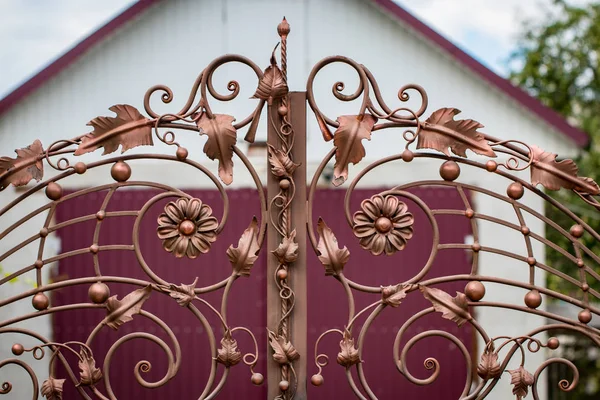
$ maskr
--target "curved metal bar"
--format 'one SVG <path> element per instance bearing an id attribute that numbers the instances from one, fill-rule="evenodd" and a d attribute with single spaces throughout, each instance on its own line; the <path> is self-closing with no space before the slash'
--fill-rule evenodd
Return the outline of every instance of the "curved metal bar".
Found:
<path id="1" fill-rule="evenodd" d="M 201 99 L 199 106 L 191 112 L 187 111 L 181 114 L 188 116 L 202 106 L 209 116 L 212 117 L 212 111 L 208 103 L 206 94 L 207 88 L 212 97 L 220 101 L 229 101 L 235 98 L 239 93 L 239 84 L 235 81 L 228 82 L 228 90 L 233 93 L 226 95 L 221 95 L 215 91 L 212 82 L 212 76 L 215 70 L 220 66 L 226 63 L 233 62 L 238 62 L 250 66 L 253 70 L 259 80 L 263 77 L 263 72 L 257 65 L 248 58 L 238 55 L 225 55 L 214 60 L 209 64 L 201 75 L 200 87 Z M 236 125 L 234 125 L 237 130 L 251 122 L 253 118 L 259 111 L 262 107 L 264 103 L 260 102 L 254 112 Z"/>
<path id="2" fill-rule="evenodd" d="M 26 363 L 18 359 L 13 358 L 0 361 L 0 368 L 11 364 L 18 365 L 26 371 L 30 377 L 32 381 L 33 390 L 33 394 L 32 399 L 37 400 L 38 398 L 39 386 L 37 378 L 35 373 L 31 367 Z M 12 389 L 12 384 L 9 382 L 3 382 L 0 390 L 0 394 L 8 394 Z"/>
<path id="3" fill-rule="evenodd" d="M 327 124 L 336 128 L 340 124 L 325 116 L 318 107 L 314 98 L 314 91 L 313 86 L 315 77 L 320 70 L 331 63 L 340 62 L 349 65 L 356 71 L 359 76 L 359 84 L 355 92 L 350 95 L 345 95 L 341 93 L 345 88 L 344 82 L 337 82 L 333 85 L 332 90 L 333 95 L 339 100 L 347 102 L 357 99 L 363 93 L 363 99 L 358 114 L 363 115 L 369 103 L 369 83 L 367 75 L 361 65 L 349 58 L 341 56 L 331 56 L 323 59 L 316 64 L 311 71 L 307 80 L 307 84 L 306 89 L 308 102 L 315 115 L 323 120 Z"/>

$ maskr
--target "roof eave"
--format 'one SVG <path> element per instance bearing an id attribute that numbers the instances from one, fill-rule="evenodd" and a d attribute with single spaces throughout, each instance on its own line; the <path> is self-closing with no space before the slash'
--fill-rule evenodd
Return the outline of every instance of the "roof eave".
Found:
<path id="1" fill-rule="evenodd" d="M 438 33 L 400 6 L 391 0 L 371 0 L 384 10 L 392 14 L 402 22 L 445 51 L 453 58 L 517 102 L 548 123 L 582 149 L 589 144 L 589 135 L 583 131 L 569 124 L 561 115 L 521 89 L 515 86 L 508 80 L 499 76 Z"/>

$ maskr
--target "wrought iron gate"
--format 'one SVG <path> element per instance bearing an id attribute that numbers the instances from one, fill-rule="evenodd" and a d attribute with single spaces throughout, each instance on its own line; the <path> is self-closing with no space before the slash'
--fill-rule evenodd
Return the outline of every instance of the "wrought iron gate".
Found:
<path id="1" fill-rule="evenodd" d="M 21 301 L 30 301 L 36 311 L 0 322 L 0 337 L 15 333 L 40 341 L 34 347 L 12 344 L 13 357 L 0 362 L 0 368 L 14 363 L 31 377 L 34 400 L 40 394 L 49 399 L 62 399 L 63 385 L 74 385 L 83 398 L 117 398 L 109 379 L 112 355 L 122 344 L 134 339 L 145 339 L 158 345 L 169 359 L 164 377 L 152 383 L 143 378 L 151 369 L 150 361 L 138 361 L 133 372 L 137 383 L 149 389 L 167 384 L 180 370 L 182 353 L 176 334 L 160 318 L 144 310 L 144 304 L 151 295 L 186 308 L 203 327 L 210 346 L 211 373 L 199 398 L 214 398 L 225 385 L 230 369 L 241 363 L 248 365 L 252 384 L 263 385 L 263 375 L 257 369 L 259 342 L 264 336 L 227 318 L 229 292 L 240 277 L 249 276 L 261 250 L 267 253 L 267 337 L 270 348 L 267 375 L 269 398 L 305 399 L 307 380 L 317 387 L 323 385 L 328 356 L 319 351 L 319 343 L 324 336 L 337 335 L 340 339 L 336 360 L 346 372 L 349 386 L 359 399 L 377 398 L 365 377 L 363 359 L 365 335 L 374 320 L 388 307 L 400 307 L 409 296 L 423 296 L 432 306 L 408 318 L 397 331 L 391 357 L 402 378 L 416 385 L 427 385 L 439 377 L 441 365 L 434 357 L 422 363 L 430 375 L 422 380 L 407 369 L 407 354 L 420 340 L 436 336 L 446 339 L 461 351 L 468 371 L 461 399 L 485 398 L 496 385 L 513 356 L 521 358 L 520 367 L 509 370 L 514 397 L 523 398 L 530 392 L 537 399 L 538 377 L 550 364 L 561 363 L 569 367 L 573 376 L 558 383 L 565 392 L 576 386 L 579 374 L 571 360 L 551 356 L 534 371 L 524 369 L 525 353 L 559 349 L 559 340 L 538 335 L 557 328 L 572 331 L 600 345 L 600 331 L 589 324 L 600 310 L 594 302 L 600 295 L 590 284 L 599 280 L 600 257 L 589 250 L 580 240 L 585 234 L 599 241 L 600 235 L 579 217 L 538 188 L 573 190 L 587 205 L 600 210 L 598 185 L 590 179 L 577 176 L 577 166 L 570 160 L 556 161 L 556 155 L 517 140 L 500 140 L 479 132 L 480 122 L 455 119 L 458 109 L 442 107 L 423 120 L 429 102 L 421 86 L 407 84 L 397 92 L 400 102 L 407 102 L 412 91 L 421 99 L 419 109 L 389 107 L 383 99 L 375 78 L 365 66 L 342 56 L 328 57 L 315 65 L 308 78 L 306 92 L 288 92 L 286 55 L 289 26 L 284 18 L 277 30 L 281 40 L 281 67 L 276 63 L 275 50 L 265 71 L 244 56 L 226 55 L 211 62 L 196 80 L 184 108 L 176 112 L 160 115 L 151 108 L 151 99 L 156 92 L 165 104 L 172 102 L 173 92 L 167 86 L 154 86 L 144 95 L 145 116 L 132 106 L 121 104 L 110 108 L 117 116 L 91 119 L 91 133 L 43 146 L 39 140 L 17 151 L 17 158 L 0 157 L 0 189 L 39 181 L 0 209 L 3 218 L 40 191 L 50 200 L 0 231 L 0 239 L 8 238 L 22 225 L 41 215 L 44 221 L 38 232 L 0 254 L 0 262 L 34 244 L 36 256 L 31 260 L 22 255 L 22 268 L 1 278 L 0 287 L 32 271 L 36 275 L 35 288 L 0 301 L 0 307 L 9 307 Z M 343 271 L 353 258 L 327 223 L 327 216 L 313 223 L 313 207 L 316 188 L 330 161 L 335 160 L 332 183 L 337 186 L 347 181 L 349 163 L 357 164 L 366 156 L 362 141 L 381 129 L 403 129 L 404 150 L 367 166 L 350 182 L 342 205 L 345 218 L 364 251 L 380 257 L 395 256 L 411 243 L 417 210 L 433 231 L 428 259 L 415 275 L 401 282 L 381 282 L 381 286 L 366 285 L 349 279 Z M 156 232 L 165 251 L 176 258 L 203 259 L 227 224 L 230 203 L 224 185 L 232 184 L 234 156 L 253 178 L 261 211 L 222 256 L 230 262 L 231 276 L 216 283 L 205 283 L 201 276 L 186 284 L 168 281 L 144 255 L 139 242 L 141 220 L 156 217 Z M 338 313 L 345 329 L 326 329 L 314 343 L 307 343 L 306 253 L 309 246 L 315 251 L 327 275 L 340 282 L 346 294 L 348 309 Z M 131 161 L 143 159 L 182 163 L 209 177 L 220 195 L 224 213 L 216 216 L 207 202 L 163 183 L 131 180 Z M 409 163 L 416 159 L 439 160 L 441 180 L 418 181 L 385 190 L 363 200 L 353 214 L 349 200 L 362 178 L 370 171 L 394 160 Z M 212 83 L 214 71 L 225 63 L 240 63 L 252 68 L 258 80 L 255 111 L 238 122 L 233 116 L 215 113 L 208 100 L 229 101 L 239 96 L 239 84 L 232 80 L 227 84 L 228 94 L 217 93 Z M 100 309 L 106 312 L 84 341 L 56 342 L 18 324 L 23 321 L 75 309 Z M 342 102 L 361 101 L 357 113 L 332 119 L 319 110 L 313 88 L 315 76 L 330 63 L 345 63 L 360 77 L 356 92 L 344 95 L 344 82 L 334 83 L 333 95 Z M 555 321 L 517 337 L 504 336 L 490 337 L 476 315 L 491 306 L 542 316 Z M 266 188 L 246 155 L 236 146 L 237 132 L 245 129 L 245 140 L 253 143 L 265 103 L 267 108 L 269 174 Z M 431 329 L 407 338 L 405 333 L 419 318 L 436 313 L 460 327 L 470 325 L 486 345 L 475 355 L 451 332 Z M 90 246 L 49 256 L 45 252 L 49 234 L 85 221 L 96 221 Z M 325 140 L 334 143 L 307 186 L 306 155 L 306 103 L 313 112 Z M 525 282 L 479 274 L 477 265 L 483 251 L 522 261 L 529 269 L 529 281 Z M 117 330 L 135 318 L 148 318 L 164 332 L 168 342 L 150 332 L 132 332 L 119 338 L 101 361 L 92 351 L 94 339 L 109 329 Z M 92 254 L 93 276 L 44 282 L 42 272 L 49 264 L 82 254 Z M 526 257 L 501 248 L 501 243 L 483 243 L 478 233 L 477 220 L 498 224 L 521 234 L 527 251 Z M 431 278 L 427 276 L 440 250 L 460 249 L 472 255 L 471 273 Z M 103 275 L 99 255 L 119 251 L 132 252 L 146 279 Z M 94 213 L 54 224 L 56 208 L 89 193 L 103 193 L 102 206 Z M 110 211 L 110 200 L 116 191 L 136 187 L 152 188 L 159 192 L 136 211 Z M 113 183 L 65 193 L 59 181 L 109 164 Z M 455 190 L 463 201 L 464 209 L 432 209 L 412 189 L 434 186 Z M 188 130 L 208 137 L 203 152 L 218 164 L 218 178 L 177 142 L 176 130 Z M 473 242 L 466 245 L 460 237 L 442 244 L 437 219 L 447 214 L 467 218 L 473 230 Z M 130 244 L 100 243 L 98 239 L 104 222 L 121 216 L 134 218 Z M 519 225 L 479 212 L 468 196 L 470 192 L 500 200 L 514 209 Z M 460 182 L 461 168 L 478 169 L 507 179 L 507 194 Z M 162 154 L 131 154 L 91 161 L 76 161 L 66 155 L 79 156 L 103 148 L 103 155 L 150 145 L 157 139 L 176 151 Z M 535 259 L 533 240 L 553 248 L 573 262 L 573 277 Z M 573 220 L 572 227 L 566 229 L 520 201 L 525 194 L 538 196 Z M 486 284 L 506 285 L 526 290 L 522 305 L 485 301 Z M 55 306 L 49 301 L 51 292 L 75 285 L 89 287 L 89 302 Z M 543 295 L 572 304 L 580 309 L 576 320 L 539 309 Z M 528 226 L 527 218 L 536 218 L 571 241 L 571 249 L 562 249 Z M 547 288 L 537 272 L 548 272 L 573 285 L 577 293 L 564 294 Z M 49 376 L 38 377 L 25 359 L 29 353 L 37 361 L 49 354 Z M 438 287 L 446 282 L 466 282 L 465 290 L 453 296 Z M 372 303 L 360 310 L 355 306 L 355 292 L 372 294 Z M 138 287 L 126 293 L 111 293 L 107 283 Z M 255 348 L 237 348 L 241 334 L 250 336 Z M 220 306 L 206 300 L 206 293 L 222 293 Z M 204 314 L 214 314 L 221 325 L 213 331 Z M 0 394 L 10 394 L 14 384 L 3 381 Z M 44 164 L 58 172 L 43 181 Z M 529 170 L 531 181 L 523 180 L 514 172 Z M 66 374 L 57 377 L 55 364 L 61 364 Z M 79 372 L 68 364 L 72 358 L 78 363 Z M 468 160 L 467 149 L 479 156 Z"/>

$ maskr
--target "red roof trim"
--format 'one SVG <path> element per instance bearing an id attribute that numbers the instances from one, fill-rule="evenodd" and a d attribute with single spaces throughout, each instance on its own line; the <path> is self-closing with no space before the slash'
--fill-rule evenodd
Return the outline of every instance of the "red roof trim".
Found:
<path id="1" fill-rule="evenodd" d="M 70 65 L 91 48 L 129 21 L 152 5 L 158 0 L 138 0 L 137 2 L 100 28 L 42 70 L 24 83 L 0 101 L 0 116 L 17 103 L 40 87 Z"/>
<path id="2" fill-rule="evenodd" d="M 552 109 L 544 105 L 540 101 L 514 85 L 508 80 L 499 76 L 463 51 L 397 4 L 390 0 L 371 0 L 388 12 L 391 13 L 402 22 L 406 24 L 447 52 L 461 64 L 465 66 L 496 87 L 510 97 L 550 124 L 581 147 L 585 147 L 589 142 L 589 137 L 587 133 L 571 125 L 559 114 Z"/>
<path id="3" fill-rule="evenodd" d="M 579 146 L 584 147 L 589 143 L 589 136 L 581 130 L 569 124 L 562 116 L 522 90 L 514 86 L 507 80 L 497 75 L 470 56 L 391 0 L 371 0 L 400 20 L 443 49 L 461 63 L 510 97 L 553 126 Z M 0 101 L 0 116 L 11 107 L 41 86 L 71 64 L 92 47 L 159 0 L 139 0 L 136 3 L 85 39 L 36 75 L 27 81 Z"/>

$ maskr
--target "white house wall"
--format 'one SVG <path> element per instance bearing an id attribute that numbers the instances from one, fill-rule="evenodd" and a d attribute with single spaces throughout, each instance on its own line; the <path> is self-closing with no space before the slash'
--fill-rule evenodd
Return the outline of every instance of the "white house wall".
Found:
<path id="1" fill-rule="evenodd" d="M 377 78 L 384 96 L 391 108 L 402 105 L 397 98 L 397 89 L 408 83 L 419 83 L 428 91 L 430 102 L 428 113 L 441 107 L 451 106 L 461 109 L 466 117 L 483 122 L 487 133 L 500 138 L 515 138 L 567 156 L 575 155 L 576 147 L 557 131 L 467 69 L 366 0 L 287 0 L 230 0 L 214 1 L 171 0 L 161 2 L 99 44 L 56 77 L 0 117 L 0 147 L 2 155 L 10 155 L 13 149 L 23 147 L 39 137 L 46 146 L 55 141 L 88 132 L 87 121 L 98 115 L 109 115 L 108 106 L 127 102 L 143 111 L 143 94 L 154 84 L 165 84 L 173 89 L 175 97 L 170 105 L 161 104 L 157 93 L 152 104 L 159 112 L 177 112 L 186 101 L 192 84 L 203 68 L 214 58 L 226 53 L 237 53 L 247 56 L 264 68 L 278 39 L 275 28 L 284 14 L 292 26 L 288 43 L 289 83 L 292 90 L 303 90 L 312 65 L 328 55 L 346 55 L 367 66 Z M 243 91 L 232 103 L 211 103 L 214 112 L 236 115 L 240 121 L 253 110 L 256 100 L 249 100 L 257 85 L 247 66 L 222 67 L 214 76 L 216 90 L 225 93 L 227 80 L 237 79 Z M 318 104 L 330 117 L 358 112 L 358 103 L 340 103 L 331 94 L 331 87 L 337 80 L 346 82 L 346 93 L 353 93 L 357 83 L 356 74 L 348 66 L 328 66 L 315 80 Z M 363 186 L 390 186 L 429 176 L 434 177 L 440 162 L 415 162 L 405 165 L 401 161 L 382 168 L 381 173 L 371 173 L 364 179 Z M 519 336 L 541 325 L 543 319 L 491 308 L 477 318 L 491 336 L 502 335 Z M 202 187 L 210 183 L 205 179 L 192 179 L 176 165 L 166 169 L 155 163 L 139 162 L 134 168 L 134 179 L 163 180 L 181 188 Z M 481 274 L 528 281 L 528 267 L 523 263 L 482 253 L 480 268 Z M 400 132 L 377 131 L 370 142 L 366 142 L 367 157 L 359 167 L 384 156 L 401 152 L 404 144 Z M 501 245 L 503 249 L 523 253 L 523 236 L 489 224 L 480 224 L 481 245 Z M 309 112 L 308 153 L 309 175 L 333 144 L 324 142 Z M 469 171 L 465 168 L 460 180 L 504 193 L 508 182 L 481 171 Z M 178 134 L 177 140 L 189 149 L 192 159 L 203 161 L 215 172 L 217 163 L 208 161 L 200 151 L 206 139 L 187 131 Z M 517 223 L 514 211 L 481 196 L 474 196 L 478 211 Z M 526 292 L 516 288 L 497 288 L 489 284 L 486 300 L 519 301 Z M 67 187 L 89 186 L 109 177 L 105 169 L 102 173 L 94 171 L 68 181 Z M 240 160 L 235 160 L 234 187 L 252 186 L 250 176 L 242 170 Z M 511 391 L 506 376 L 490 399 L 504 399 Z M 534 371 L 546 356 L 540 352 L 528 358 L 528 368 Z M 533 195 L 524 201 L 537 210 L 542 210 L 542 201 Z M 543 234 L 543 223 L 528 220 L 531 231 Z M 130 152 L 146 151 L 175 152 L 161 144 L 154 149 L 142 148 Z M 544 247 L 534 243 L 535 257 L 544 261 Z M 1 194 L 2 205 L 15 193 L 12 187 Z M 266 126 L 263 121 L 257 139 L 266 139 Z M 259 173 L 266 174 L 264 159 L 258 158 Z M 37 195 L 30 204 L 43 204 L 47 199 Z M 10 243 L 2 240 L 0 250 L 6 251 Z M 545 387 L 540 383 L 540 396 L 544 399 Z M 45 321 L 42 330 L 49 331 L 49 321 Z M 99 157 L 99 151 L 84 159 Z M 28 304 L 20 312 L 31 311 Z M 11 264 L 3 267 L 19 268 Z"/>

